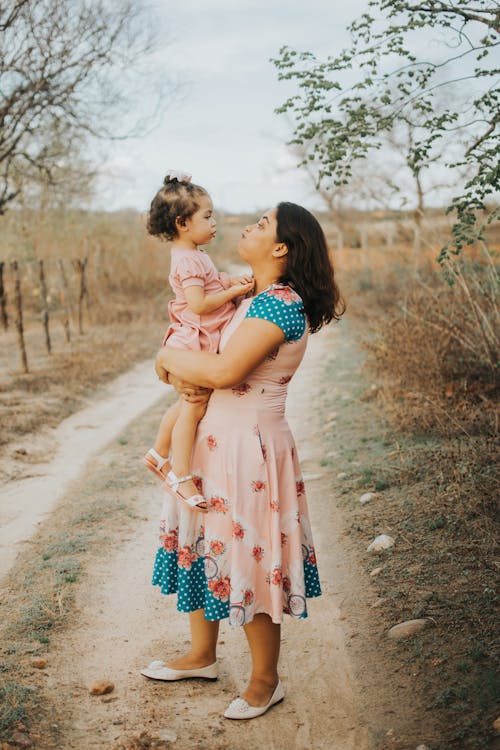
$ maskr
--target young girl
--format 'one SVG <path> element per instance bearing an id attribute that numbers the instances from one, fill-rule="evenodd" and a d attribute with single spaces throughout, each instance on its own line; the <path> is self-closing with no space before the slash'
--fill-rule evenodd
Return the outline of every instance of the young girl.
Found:
<path id="1" fill-rule="evenodd" d="M 212 201 L 206 190 L 190 182 L 191 176 L 170 171 L 151 203 L 147 227 L 149 233 L 164 240 L 173 240 L 169 281 L 175 296 L 169 303 L 170 325 L 164 337 L 163 345 L 186 349 L 217 351 L 222 330 L 232 317 L 235 309 L 232 300 L 252 290 L 255 281 L 248 276 L 232 278 L 216 269 L 209 255 L 199 246 L 208 244 L 216 235 Z M 189 403 L 181 398 L 162 418 L 154 447 L 143 456 L 146 466 L 164 481 L 173 495 L 198 510 L 206 513 L 207 505 L 203 496 L 198 493 L 190 472 L 191 453 L 198 424 L 206 410 L 206 404 Z M 171 464 L 168 457 L 171 449 Z"/>

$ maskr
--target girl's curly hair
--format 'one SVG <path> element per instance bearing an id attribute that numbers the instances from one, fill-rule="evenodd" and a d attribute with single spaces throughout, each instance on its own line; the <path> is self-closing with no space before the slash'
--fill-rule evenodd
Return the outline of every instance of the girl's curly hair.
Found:
<path id="1" fill-rule="evenodd" d="M 200 207 L 199 200 L 202 196 L 208 196 L 207 191 L 200 186 L 190 182 L 186 182 L 166 176 L 162 187 L 156 194 L 151 203 L 147 223 L 147 230 L 151 235 L 156 236 L 163 240 L 174 240 L 178 233 L 176 221 L 184 222 L 192 216 Z"/>

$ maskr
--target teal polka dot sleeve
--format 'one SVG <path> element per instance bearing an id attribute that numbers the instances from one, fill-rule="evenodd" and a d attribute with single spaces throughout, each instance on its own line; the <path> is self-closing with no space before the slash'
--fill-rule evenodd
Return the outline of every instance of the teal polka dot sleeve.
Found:
<path id="1" fill-rule="evenodd" d="M 245 318 L 255 318 L 267 320 L 277 325 L 285 333 L 285 342 L 291 342 L 300 339 L 306 330 L 306 318 L 302 301 L 298 295 L 288 286 L 273 285 L 257 296 L 252 302 L 246 314 Z"/>

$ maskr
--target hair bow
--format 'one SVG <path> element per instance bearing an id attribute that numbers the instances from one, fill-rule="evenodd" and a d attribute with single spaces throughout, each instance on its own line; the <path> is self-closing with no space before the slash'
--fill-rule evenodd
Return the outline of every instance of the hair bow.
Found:
<path id="1" fill-rule="evenodd" d="M 175 181 L 189 183 L 191 180 L 192 176 L 183 172 L 176 170 L 168 170 L 165 178 L 165 182 Z"/>

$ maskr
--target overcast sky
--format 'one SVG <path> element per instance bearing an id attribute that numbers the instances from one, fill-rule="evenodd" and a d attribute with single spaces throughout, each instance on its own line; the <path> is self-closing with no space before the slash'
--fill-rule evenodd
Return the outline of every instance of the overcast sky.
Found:
<path id="1" fill-rule="evenodd" d="M 367 0 L 206 0 L 156 0 L 153 4 L 166 43 L 155 59 L 167 78 L 173 77 L 183 83 L 182 89 L 166 109 L 159 127 L 143 138 L 118 142 L 108 149 L 106 177 L 101 180 L 95 204 L 110 209 L 128 207 L 146 210 L 168 167 L 191 171 L 194 180 L 208 189 L 217 207 L 236 212 L 256 210 L 274 205 L 281 200 L 291 200 L 315 209 L 319 205 L 310 186 L 293 166 L 285 144 L 290 135 L 286 120 L 273 112 L 295 89 L 290 83 L 278 83 L 276 69 L 269 60 L 286 44 L 301 50 L 309 49 L 320 55 L 332 54 L 348 43 L 347 25 L 367 7 Z"/>

